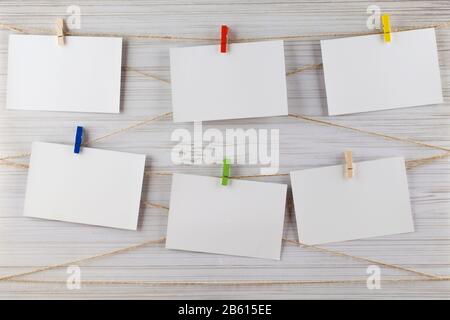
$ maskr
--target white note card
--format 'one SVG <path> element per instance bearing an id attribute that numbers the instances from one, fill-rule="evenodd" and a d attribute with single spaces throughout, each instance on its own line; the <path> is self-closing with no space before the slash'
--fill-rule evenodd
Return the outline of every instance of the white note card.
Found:
<path id="1" fill-rule="evenodd" d="M 287 185 L 239 180 L 230 180 L 228 186 L 222 186 L 220 178 L 180 174 L 174 174 L 172 180 L 170 207 L 167 231 L 166 248 L 173 249 L 262 258 L 273 259 L 280 259 L 280 255 L 284 220 Z"/>
<path id="2" fill-rule="evenodd" d="M 265 117 L 288 115 L 284 49 L 283 41 L 267 41 L 265 42 L 241 43 L 233 43 L 229 45 L 227 53 L 221 53 L 218 45 L 201 46 L 170 49 L 171 78 L 173 111 L 174 122 L 186 122 L 231 119 Z"/>
<path id="3" fill-rule="evenodd" d="M 443 102 L 441 82 L 436 41 L 435 31 L 433 28 L 392 33 L 392 39 L 391 43 L 385 43 L 381 34 L 320 41 L 321 45 L 328 109 L 328 115 L 338 115 L 406 107 L 436 104 Z"/>
<path id="4" fill-rule="evenodd" d="M 7 90 L 7 109 L 24 110 L 58 111 L 108 113 L 120 113 L 120 105 L 121 73 L 122 49 L 122 38 L 106 37 L 95 37 L 65 36 L 65 45 L 58 45 L 56 36 L 32 35 L 9 35 Z"/>
<path id="5" fill-rule="evenodd" d="M 33 142 L 29 169 L 24 210 L 24 216 L 125 229 L 136 230 L 139 210 L 145 163 L 145 155 L 118 152 L 82 147 L 79 154 L 74 153 L 73 146 L 49 143 Z"/>
<path id="6" fill-rule="evenodd" d="M 291 180 L 298 232 L 300 242 L 311 245 L 388 235 L 410 232 L 414 231 L 404 159 L 400 158 L 387 158 L 378 160 L 355 163 L 355 173 L 353 178 L 345 179 L 343 165 L 332 166 L 291 172 Z"/>

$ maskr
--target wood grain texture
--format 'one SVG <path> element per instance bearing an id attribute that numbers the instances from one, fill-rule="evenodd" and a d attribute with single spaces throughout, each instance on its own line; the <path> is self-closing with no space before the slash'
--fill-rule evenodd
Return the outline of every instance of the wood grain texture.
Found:
<path id="1" fill-rule="evenodd" d="M 74 3 L 82 7 L 82 31 L 170 34 L 204 37 L 218 37 L 220 24 L 225 23 L 231 27 L 231 37 L 245 37 L 310 33 L 366 31 L 367 5 L 376 3 L 386 12 L 391 13 L 391 26 L 406 26 L 450 20 L 450 1 L 359 1 L 355 0 L 331 1 L 254 1 L 236 2 L 213 0 L 174 1 L 142 0 L 125 3 L 117 0 L 41 1 L 0 1 L 0 21 L 30 27 L 52 28 L 56 17 L 65 15 L 66 7 Z M 284 243 L 281 262 L 166 250 L 161 245 L 151 246 L 81 266 L 83 279 L 128 280 L 281 280 L 297 279 L 314 280 L 365 278 L 367 264 Z M 22 216 L 27 171 L 0 166 L 0 276 L 88 256 L 165 235 L 167 214 L 164 210 L 141 208 L 138 232 L 119 230 L 26 218 Z M 365 284 L 249 286 L 190 286 L 84 285 L 81 290 L 67 290 L 64 284 L 24 284 L 0 282 L 0 298 L 127 298 L 150 299 L 301 298 L 450 298 L 450 282 L 382 283 L 381 290 L 368 290 Z M 33 140 L 72 144 L 75 125 L 84 125 L 92 138 L 134 123 L 140 119 L 172 110 L 169 85 L 128 72 L 123 74 L 122 97 L 122 114 L 115 115 L 14 111 L 5 110 L 8 32 L 0 30 L 0 155 L 29 151 Z M 333 244 L 326 247 L 442 275 L 450 275 L 450 162 L 446 159 L 415 168 L 408 173 L 416 232 L 407 234 Z M 355 161 L 402 155 L 408 159 L 432 155 L 438 151 L 328 127 L 306 123 L 286 117 L 204 123 L 204 128 L 274 128 L 280 130 L 280 172 L 342 163 L 342 151 L 351 147 Z M 448 105 L 450 64 L 450 30 L 437 30 L 437 37 L 445 104 L 337 117 L 331 118 L 341 123 L 411 138 L 450 147 L 450 109 Z M 176 128 L 194 129 L 188 124 L 175 124 L 168 119 L 98 142 L 94 147 L 147 154 L 150 169 L 209 175 L 218 175 L 221 169 L 211 166 L 174 166 L 170 161 L 171 133 Z M 311 70 L 288 78 L 289 112 L 324 117 L 326 104 L 322 70 Z M 195 45 L 195 42 L 141 41 L 124 41 L 124 65 L 145 70 L 169 80 L 169 47 Z M 285 48 L 287 72 L 303 65 L 321 62 L 319 40 L 286 41 Z M 169 204 L 171 177 L 146 177 L 143 199 L 164 204 Z M 67 276 L 65 268 L 35 275 L 32 279 L 65 280 Z M 285 235 L 297 239 L 294 212 L 289 209 L 286 216 Z M 233 174 L 252 174 L 260 172 L 256 166 L 233 167 Z M 382 268 L 382 277 L 411 275 L 403 272 Z M 289 183 L 288 177 L 259 179 Z"/>

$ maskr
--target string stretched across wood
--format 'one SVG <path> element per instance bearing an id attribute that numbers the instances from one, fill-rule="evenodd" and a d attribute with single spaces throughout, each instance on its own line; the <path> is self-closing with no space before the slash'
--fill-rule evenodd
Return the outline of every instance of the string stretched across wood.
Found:
<path id="1" fill-rule="evenodd" d="M 84 284 L 118 284 L 161 285 L 251 285 L 300 284 L 346 284 L 366 282 L 366 279 L 349 279 L 347 280 L 290 280 L 282 281 L 278 280 L 258 281 L 130 281 L 84 280 Z M 450 156 L 450 148 L 435 145 L 408 138 L 399 137 L 387 134 L 349 126 L 335 122 L 318 118 L 301 115 L 289 114 L 289 117 L 307 122 L 348 130 L 355 132 L 373 135 L 384 139 L 398 141 L 446 152 L 431 156 L 406 161 L 407 170 L 411 168 Z M 93 260 L 115 255 L 148 246 L 164 242 L 165 238 L 145 241 L 134 245 L 59 264 L 38 268 L 28 271 L 0 277 L 0 281 L 8 281 L 30 283 L 67 283 L 64 281 L 17 279 L 18 278 L 74 264 L 86 263 Z M 332 254 L 403 271 L 416 274 L 420 278 L 396 278 L 382 280 L 386 282 L 417 281 L 450 281 L 450 276 L 427 273 L 397 265 L 377 260 L 352 255 L 347 253 L 316 246 L 302 244 L 295 240 L 284 238 L 285 242 L 311 249 L 328 254 Z M 93 33 L 67 32 L 67 35 L 102 36 L 118 36 L 130 39 L 150 40 L 199 41 L 215 41 L 220 39 L 212 38 L 204 38 L 164 35 L 129 35 L 117 33 Z M 326 33 L 310 35 L 298 35 L 248 38 L 244 39 L 234 39 L 234 41 L 252 41 L 280 39 L 285 40 L 295 40 L 320 38 L 324 37 L 349 36 L 379 33 L 380 32 L 353 32 L 351 33 Z M 85 142 L 84 145 L 89 145 L 99 141 L 128 131 L 147 124 L 166 118 L 171 115 L 171 111 L 138 122 L 132 125 L 115 130 L 107 134 Z M 21 33 L 41 33 L 52 34 L 51 30 L 35 28 L 26 28 L 9 24 L 0 23 L 0 29 L 8 30 Z M 11 160 L 27 157 L 31 153 L 23 153 L 14 155 L 0 157 L 0 164 L 27 170 L 28 164 L 18 163 Z M 439 29 L 450 27 L 450 21 L 440 23 L 402 28 L 394 28 L 393 32 L 433 27 Z M 170 84 L 169 81 L 140 70 L 129 67 L 123 67 L 127 71 L 131 71 L 165 84 Z M 301 67 L 286 74 L 289 76 L 306 71 L 322 68 L 322 63 Z M 236 179 L 243 178 L 277 176 L 288 176 L 287 172 L 269 175 L 251 175 L 230 177 Z M 144 206 L 169 210 L 167 206 L 159 204 L 144 202 Z M 155 172 L 147 171 L 145 174 L 170 175 L 170 172 Z"/>

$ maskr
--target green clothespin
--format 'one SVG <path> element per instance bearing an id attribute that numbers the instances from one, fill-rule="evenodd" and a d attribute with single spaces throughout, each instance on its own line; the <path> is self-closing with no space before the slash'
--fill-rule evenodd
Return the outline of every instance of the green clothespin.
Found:
<path id="1" fill-rule="evenodd" d="M 224 159 L 223 162 L 223 172 L 222 177 L 221 184 L 225 186 L 228 185 L 230 175 L 231 171 L 231 167 L 230 163 L 228 159 Z"/>

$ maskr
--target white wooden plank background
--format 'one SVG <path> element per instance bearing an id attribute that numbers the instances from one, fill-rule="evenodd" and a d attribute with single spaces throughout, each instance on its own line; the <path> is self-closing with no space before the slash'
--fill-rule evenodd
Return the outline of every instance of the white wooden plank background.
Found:
<path id="1" fill-rule="evenodd" d="M 366 31 L 367 5 L 376 4 L 391 14 L 393 26 L 405 26 L 450 20 L 450 2 L 446 1 L 282 1 L 249 0 L 242 3 L 219 0 L 167 1 L 160 0 L 124 2 L 116 0 L 70 1 L 32 1 L 0 1 L 0 21 L 31 27 L 52 28 L 55 17 L 64 15 L 67 7 L 73 3 L 82 7 L 82 31 L 170 34 L 204 37 L 217 37 L 220 24 L 227 23 L 237 37 L 312 33 Z M 367 264 L 285 244 L 280 262 L 165 250 L 162 245 L 151 246 L 124 254 L 92 262 L 81 267 L 83 279 L 150 280 L 212 280 L 303 279 L 307 280 L 365 278 Z M 0 166 L 0 276 L 79 258 L 143 241 L 164 236 L 167 222 L 166 212 L 158 209 L 141 209 L 139 231 L 133 232 L 21 217 L 27 171 Z M 368 290 L 364 284 L 251 286 L 190 286 L 84 285 L 81 290 L 67 290 L 63 284 L 23 284 L 4 282 L 0 284 L 0 298 L 310 298 L 450 298 L 450 282 L 382 283 L 382 290 Z M 16 111 L 5 111 L 6 75 L 8 32 L 0 31 L 0 155 L 29 151 L 31 142 L 38 140 L 72 144 L 75 125 L 84 125 L 92 138 L 131 124 L 142 118 L 171 111 L 170 90 L 167 85 L 129 73 L 123 75 L 123 112 L 118 115 L 102 115 Z M 450 274 L 449 192 L 450 164 L 447 158 L 412 170 L 408 174 L 416 229 L 415 233 L 334 244 L 326 247 L 438 274 Z M 410 159 L 436 154 L 438 151 L 327 127 L 304 123 L 286 117 L 214 122 L 204 127 L 233 128 L 280 128 L 280 171 L 335 164 L 341 161 L 343 148 L 353 148 L 356 161 L 401 154 Z M 450 30 L 438 30 L 437 35 L 443 87 L 446 103 L 439 105 L 338 117 L 332 119 L 346 124 L 416 139 L 450 147 L 450 110 L 448 106 L 450 61 Z M 97 143 L 94 147 L 147 154 L 150 169 L 216 175 L 221 169 L 212 167 L 181 167 L 172 165 L 170 159 L 170 136 L 173 129 L 183 127 L 193 130 L 191 125 L 174 124 L 168 119 Z M 288 78 L 289 111 L 293 113 L 324 116 L 326 104 L 322 70 L 307 72 Z M 168 49 L 173 46 L 195 45 L 195 42 L 141 41 L 125 41 L 124 64 L 149 71 L 167 79 L 169 75 Z M 287 72 L 303 65 L 320 62 L 320 46 L 318 40 L 286 41 Z M 170 177 L 150 177 L 145 180 L 144 199 L 165 204 L 169 202 Z M 65 280 L 67 276 L 64 268 L 35 275 L 31 279 Z M 296 239 L 295 214 L 290 210 L 286 217 L 285 234 Z M 409 277 L 413 275 L 382 267 L 382 277 L 394 276 Z M 257 167 L 234 167 L 233 174 L 253 174 L 259 171 Z M 289 178 L 267 178 L 289 184 Z"/>

